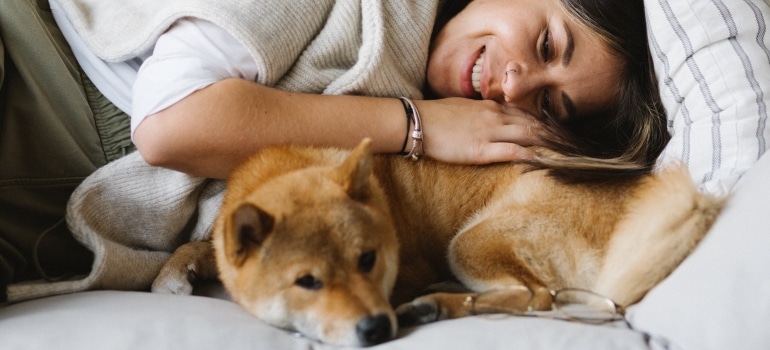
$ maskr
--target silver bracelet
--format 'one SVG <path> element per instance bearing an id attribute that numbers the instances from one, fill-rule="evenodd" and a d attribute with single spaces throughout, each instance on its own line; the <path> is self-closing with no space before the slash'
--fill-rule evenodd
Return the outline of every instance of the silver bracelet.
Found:
<path id="1" fill-rule="evenodd" d="M 421 118 L 418 110 L 412 100 L 406 97 L 399 97 L 405 104 L 405 110 L 407 114 L 411 119 L 414 128 L 411 133 L 412 139 L 413 140 L 411 149 L 405 156 L 415 161 L 419 160 L 424 155 L 423 140 Z"/>

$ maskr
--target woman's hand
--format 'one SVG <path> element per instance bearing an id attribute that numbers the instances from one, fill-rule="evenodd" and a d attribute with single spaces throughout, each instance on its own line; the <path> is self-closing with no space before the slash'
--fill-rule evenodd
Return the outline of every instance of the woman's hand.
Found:
<path id="1" fill-rule="evenodd" d="M 489 100 L 481 101 L 462 98 L 445 98 L 447 99 L 414 101 L 421 115 L 423 126 L 423 143 L 425 155 L 436 160 L 452 163 L 473 164 L 482 164 L 529 159 L 535 156 L 535 152 L 527 146 L 544 145 L 545 132 L 536 118 L 520 109 L 505 106 Z"/>

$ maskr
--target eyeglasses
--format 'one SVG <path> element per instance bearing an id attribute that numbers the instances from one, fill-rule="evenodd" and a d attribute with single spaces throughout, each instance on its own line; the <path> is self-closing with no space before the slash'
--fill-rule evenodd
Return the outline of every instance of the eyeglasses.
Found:
<path id="1" fill-rule="evenodd" d="M 551 300 L 551 311 L 536 311 L 533 305 L 535 293 L 532 289 L 526 286 L 513 286 L 509 288 L 492 290 L 472 295 L 466 298 L 464 305 L 470 314 L 489 314 L 502 313 L 519 316 L 529 316 L 561 319 L 593 324 L 600 324 L 618 321 L 622 321 L 629 326 L 624 317 L 625 309 L 607 297 L 588 290 L 573 288 L 568 288 L 557 290 L 548 290 Z"/>

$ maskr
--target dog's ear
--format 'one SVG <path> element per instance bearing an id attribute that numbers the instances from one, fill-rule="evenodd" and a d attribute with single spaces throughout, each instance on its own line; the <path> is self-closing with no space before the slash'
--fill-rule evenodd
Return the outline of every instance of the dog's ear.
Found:
<path id="1" fill-rule="evenodd" d="M 362 201 L 368 200 L 371 194 L 370 183 L 370 179 L 372 168 L 373 156 L 371 152 L 371 139 L 366 138 L 355 148 L 341 165 L 337 169 L 337 175 L 339 183 L 343 186 L 350 197 L 355 200 Z"/>
<path id="2" fill-rule="evenodd" d="M 226 254 L 231 263 L 236 266 L 241 266 L 249 255 L 252 250 L 258 248 L 262 244 L 273 228 L 274 220 L 272 216 L 261 209 L 249 203 L 243 203 L 230 216 L 228 232 L 225 236 L 225 246 Z"/>

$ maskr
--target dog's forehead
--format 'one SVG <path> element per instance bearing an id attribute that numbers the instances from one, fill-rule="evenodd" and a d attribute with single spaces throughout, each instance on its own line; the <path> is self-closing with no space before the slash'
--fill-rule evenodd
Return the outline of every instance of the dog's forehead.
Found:
<path id="1" fill-rule="evenodd" d="M 339 183 L 331 179 L 328 175 L 329 169 L 325 167 L 311 167 L 290 172 L 270 179 L 262 184 L 253 191 L 249 197 L 256 201 L 261 202 L 266 206 L 274 206 L 278 208 L 285 207 L 291 205 L 310 205 L 314 202 L 324 202 L 338 197 L 345 196 L 344 190 Z"/>
<path id="2" fill-rule="evenodd" d="M 312 241 L 325 241 L 337 239 L 351 243 L 361 240 L 373 241 L 377 239 L 377 218 L 370 208 L 360 203 L 350 200 L 341 199 L 312 203 L 312 206 L 298 205 L 291 211 L 281 213 L 276 219 L 276 229 L 281 229 L 292 232 L 290 236 L 303 238 Z"/>
<path id="3" fill-rule="evenodd" d="M 304 169 L 282 175 L 264 183 L 248 196 L 248 201 L 273 216 L 275 222 L 273 244 L 291 249 L 295 245 L 310 245 L 323 249 L 335 250 L 339 247 L 355 251 L 362 249 L 369 249 L 380 244 L 380 240 L 387 236 L 381 231 L 391 226 L 384 225 L 385 214 L 369 203 L 352 199 L 338 181 L 330 177 L 328 168 L 317 167 Z"/>
<path id="4" fill-rule="evenodd" d="M 281 175 L 263 183 L 248 196 L 248 201 L 272 214 L 289 218 L 313 218 L 337 221 L 344 217 L 348 220 L 365 219 L 366 215 L 360 212 L 356 213 L 350 211 L 366 206 L 366 203 L 352 199 L 338 179 L 331 177 L 332 168 L 327 167 L 311 167 Z"/>
<path id="5" fill-rule="evenodd" d="M 345 215 L 339 215 L 344 211 L 337 209 L 331 209 L 338 214 L 328 217 L 315 215 L 312 210 L 295 212 L 291 215 L 276 218 L 274 229 L 262 249 L 262 258 L 266 261 L 283 266 L 291 266 L 303 271 L 309 269 L 317 271 L 328 271 L 332 265 L 339 267 L 346 266 L 355 267 L 362 253 L 382 245 L 381 238 L 374 234 L 372 229 L 361 220 L 351 220 Z"/>
<path id="6" fill-rule="evenodd" d="M 362 203 L 343 198 L 333 200 L 304 202 L 303 205 L 297 205 L 283 211 L 271 213 L 274 217 L 275 221 L 269 249 L 279 251 L 305 251 L 310 248 L 317 254 L 339 259 L 356 259 L 364 251 L 374 249 L 383 244 L 383 240 L 393 234 L 382 231 L 388 228 L 382 224 L 382 214 Z"/>

